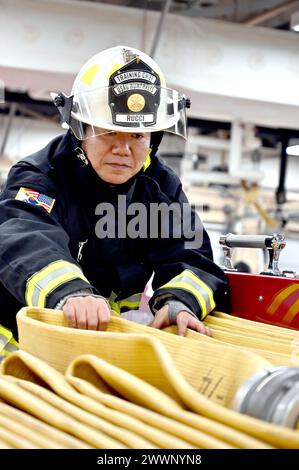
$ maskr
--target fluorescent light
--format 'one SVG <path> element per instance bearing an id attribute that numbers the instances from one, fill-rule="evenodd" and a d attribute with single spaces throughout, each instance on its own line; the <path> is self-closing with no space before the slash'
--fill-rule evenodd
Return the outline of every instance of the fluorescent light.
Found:
<path id="1" fill-rule="evenodd" d="M 289 155 L 299 156 L 299 145 L 295 145 L 287 147 L 286 152 Z"/>
<path id="2" fill-rule="evenodd" d="M 290 21 L 290 26 L 294 31 L 298 31 L 299 33 L 299 11 L 295 11 L 291 16 Z"/>

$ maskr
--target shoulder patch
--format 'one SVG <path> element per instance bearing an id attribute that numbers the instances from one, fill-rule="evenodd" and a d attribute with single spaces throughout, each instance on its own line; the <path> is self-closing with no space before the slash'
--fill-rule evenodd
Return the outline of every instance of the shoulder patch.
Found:
<path id="1" fill-rule="evenodd" d="M 56 200 L 46 195 L 40 193 L 32 189 L 21 187 L 18 192 L 15 198 L 17 200 L 23 201 L 28 203 L 29 204 L 39 206 L 46 210 L 49 214 L 52 211 L 55 201 Z"/>

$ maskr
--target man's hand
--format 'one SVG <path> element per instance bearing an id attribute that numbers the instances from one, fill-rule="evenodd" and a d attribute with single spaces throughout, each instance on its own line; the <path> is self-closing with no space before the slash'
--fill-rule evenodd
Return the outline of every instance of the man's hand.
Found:
<path id="1" fill-rule="evenodd" d="M 110 318 L 110 310 L 105 300 L 90 296 L 83 296 L 79 297 L 72 297 L 68 299 L 62 308 L 64 315 L 68 322 L 68 326 L 74 328 L 94 330 L 100 330 L 102 331 L 106 329 Z"/>
<path id="2" fill-rule="evenodd" d="M 178 334 L 181 336 L 185 336 L 186 330 L 188 328 L 192 329 L 201 333 L 208 336 L 212 336 L 211 330 L 203 324 L 200 320 L 196 318 L 188 312 L 182 310 L 176 317 L 176 322 L 178 329 Z M 166 305 L 156 312 L 155 317 L 151 324 L 149 326 L 159 329 L 164 328 L 171 325 L 168 315 L 169 306 Z"/>

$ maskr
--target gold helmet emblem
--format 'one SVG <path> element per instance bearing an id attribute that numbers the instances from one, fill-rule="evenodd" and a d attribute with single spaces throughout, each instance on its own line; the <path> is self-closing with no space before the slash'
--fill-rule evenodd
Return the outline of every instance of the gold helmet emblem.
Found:
<path id="1" fill-rule="evenodd" d="M 137 112 L 139 112 L 144 108 L 145 104 L 145 100 L 143 96 L 139 94 L 135 93 L 135 94 L 130 95 L 127 101 L 127 105 L 130 111 Z"/>

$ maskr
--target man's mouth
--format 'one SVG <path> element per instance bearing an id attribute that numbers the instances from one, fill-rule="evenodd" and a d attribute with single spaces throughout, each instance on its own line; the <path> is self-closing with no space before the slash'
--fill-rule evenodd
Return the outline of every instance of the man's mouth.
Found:
<path id="1" fill-rule="evenodd" d="M 128 165 L 124 163 L 117 163 L 113 162 L 115 163 L 108 163 L 106 164 L 115 169 L 121 170 L 123 169 L 127 169 L 131 168 L 130 165 Z"/>

